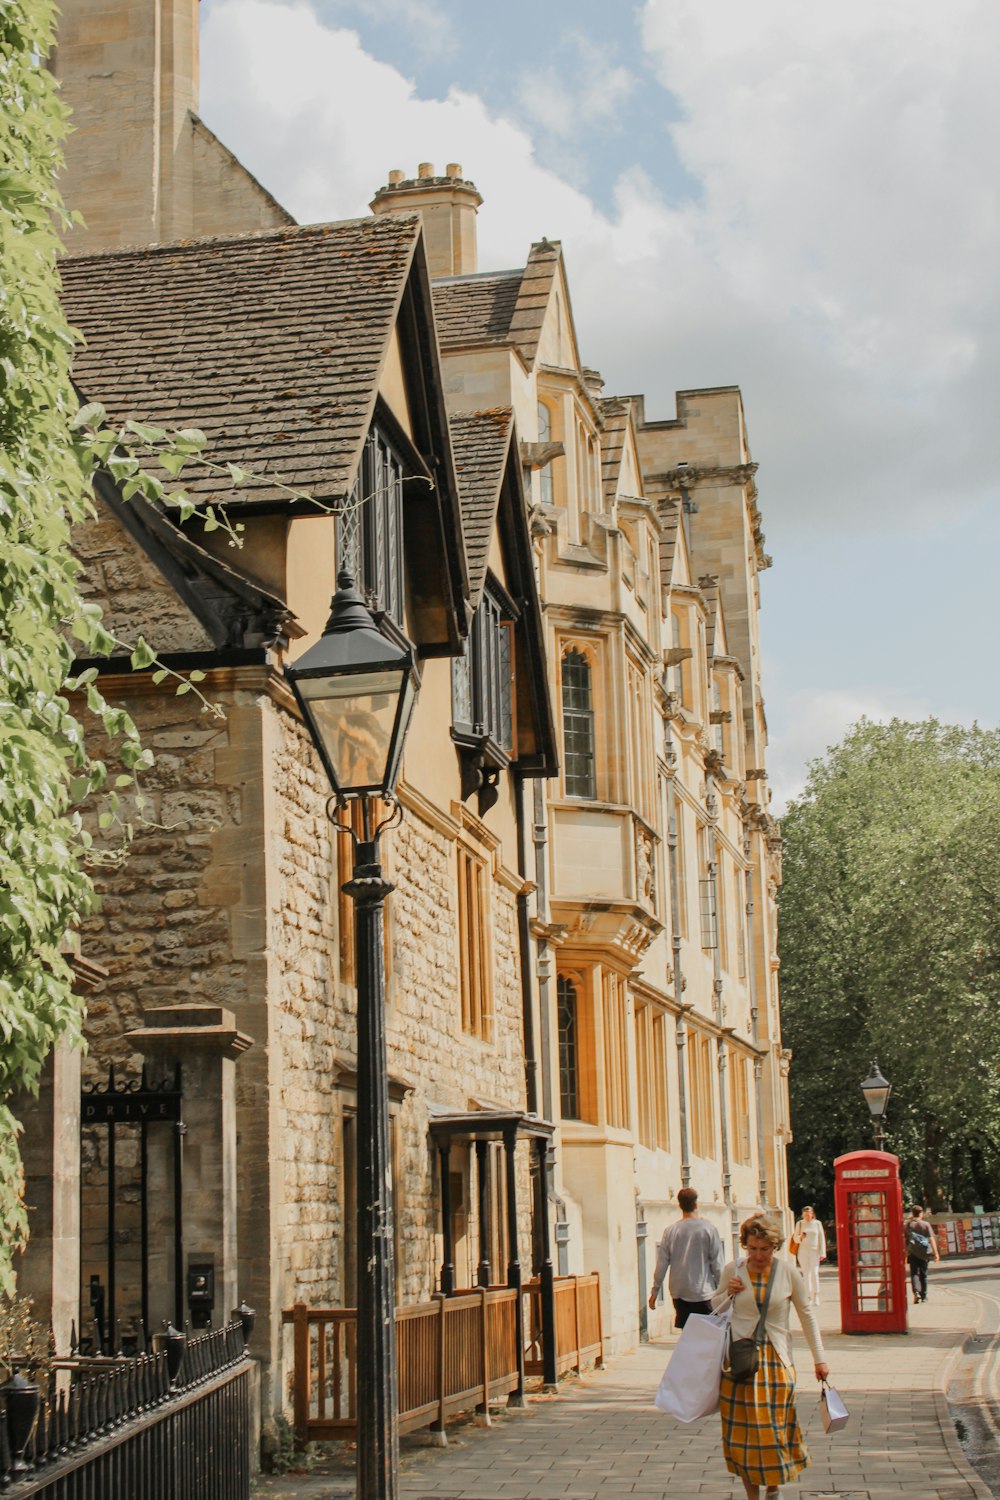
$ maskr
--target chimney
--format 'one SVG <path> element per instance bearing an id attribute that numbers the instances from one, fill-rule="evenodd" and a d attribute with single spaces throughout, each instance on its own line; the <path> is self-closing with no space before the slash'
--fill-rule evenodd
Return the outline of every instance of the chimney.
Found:
<path id="1" fill-rule="evenodd" d="M 142 244 L 185 237 L 192 233 L 193 136 L 189 116 L 198 108 L 198 0 L 73 0 L 62 6 L 55 51 L 48 63 L 60 83 L 62 98 L 73 110 L 73 129 L 65 144 L 66 165 L 59 184 L 69 206 L 82 212 L 87 227 L 74 227 L 67 237 L 71 254 L 130 244 Z"/>
<path id="2" fill-rule="evenodd" d="M 473 183 L 463 178 L 461 164 L 449 163 L 443 176 L 436 175 L 433 163 L 420 163 L 416 178 L 406 178 L 400 169 L 389 172 L 387 185 L 377 190 L 370 206 L 374 214 L 418 211 L 422 217 L 430 274 L 434 278 L 476 273 L 477 266 L 476 215 L 482 199 Z"/>

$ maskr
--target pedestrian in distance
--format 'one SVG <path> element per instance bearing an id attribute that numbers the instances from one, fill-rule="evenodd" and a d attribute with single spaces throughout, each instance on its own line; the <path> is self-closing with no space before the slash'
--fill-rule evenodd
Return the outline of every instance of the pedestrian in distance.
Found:
<path id="1" fill-rule="evenodd" d="M 677 1194 L 682 1217 L 666 1229 L 659 1242 L 651 1292 L 648 1303 L 650 1309 L 655 1309 L 664 1278 L 669 1270 L 669 1292 L 675 1312 L 675 1325 L 682 1330 L 692 1313 L 711 1314 L 711 1298 L 719 1285 L 724 1257 L 722 1243 L 717 1230 L 697 1214 L 698 1194 L 693 1188 L 683 1187 Z"/>
<path id="2" fill-rule="evenodd" d="M 935 1262 L 940 1260 L 936 1238 L 932 1226 L 923 1216 L 923 1206 L 913 1205 L 904 1230 L 907 1257 L 914 1303 L 927 1302 L 927 1279 L 928 1263 L 932 1255 Z"/>
<path id="3" fill-rule="evenodd" d="M 823 1224 L 816 1216 L 812 1205 L 806 1205 L 802 1211 L 802 1215 L 795 1228 L 794 1237 L 798 1242 L 797 1256 L 798 1264 L 803 1276 L 811 1306 L 818 1306 L 820 1301 L 819 1265 L 826 1259 L 826 1242 Z"/>
<path id="4" fill-rule="evenodd" d="M 741 1477 L 747 1500 L 758 1500 L 762 1492 L 771 1500 L 780 1494 L 780 1485 L 791 1482 L 811 1462 L 801 1434 L 795 1406 L 795 1380 L 790 1331 L 790 1312 L 793 1304 L 814 1361 L 816 1380 L 825 1382 L 830 1375 L 816 1317 L 812 1309 L 801 1272 L 793 1263 L 776 1257 L 785 1239 L 776 1219 L 758 1213 L 742 1223 L 739 1238 L 745 1254 L 726 1265 L 712 1306 L 717 1312 L 732 1300 L 732 1340 L 754 1338 L 762 1312 L 766 1315 L 757 1371 L 749 1380 L 737 1381 L 725 1366 L 719 1390 L 723 1449 L 728 1471 Z"/>

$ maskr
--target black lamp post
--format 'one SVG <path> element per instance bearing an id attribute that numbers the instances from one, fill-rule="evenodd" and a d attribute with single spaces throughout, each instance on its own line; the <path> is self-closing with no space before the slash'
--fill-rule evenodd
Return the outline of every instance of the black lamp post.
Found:
<path id="1" fill-rule="evenodd" d="M 876 1148 L 881 1150 L 883 1143 L 882 1123 L 886 1112 L 892 1085 L 881 1075 L 877 1061 L 873 1061 L 870 1074 L 860 1085 L 861 1091 L 870 1111 L 874 1132 Z"/>
<path id="2" fill-rule="evenodd" d="M 357 989 L 357 1359 L 357 1494 L 360 1500 L 395 1500 L 398 1490 L 398 1420 L 395 1375 L 393 1224 L 384 1000 L 383 907 L 392 885 L 384 880 L 378 855 L 378 837 L 391 818 L 373 827 L 373 800 L 392 803 L 406 733 L 420 683 L 412 650 L 401 639 L 393 640 L 379 630 L 350 574 L 341 571 L 328 623 L 321 639 L 285 671 L 332 786 L 338 807 L 351 798 L 363 801 L 363 839 L 355 838 L 354 873 L 342 889 L 354 898 Z"/>

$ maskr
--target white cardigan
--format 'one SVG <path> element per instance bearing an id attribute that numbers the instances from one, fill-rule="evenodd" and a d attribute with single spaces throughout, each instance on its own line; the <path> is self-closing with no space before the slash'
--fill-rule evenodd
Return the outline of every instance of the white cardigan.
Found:
<path id="1" fill-rule="evenodd" d="M 793 1303 L 815 1363 L 826 1363 L 826 1358 L 816 1317 L 810 1306 L 802 1274 L 794 1265 L 775 1256 L 773 1263 L 775 1269 L 773 1286 L 765 1324 L 766 1335 L 784 1366 L 789 1367 L 793 1364 L 790 1331 L 790 1308 Z M 733 1298 L 732 1338 L 752 1338 L 756 1328 L 759 1315 L 753 1291 L 749 1281 L 745 1259 L 738 1262 L 730 1262 L 723 1268 L 719 1290 L 712 1299 L 713 1310 L 721 1310 L 730 1299 L 726 1289 L 731 1278 L 739 1277 L 745 1288 Z"/>

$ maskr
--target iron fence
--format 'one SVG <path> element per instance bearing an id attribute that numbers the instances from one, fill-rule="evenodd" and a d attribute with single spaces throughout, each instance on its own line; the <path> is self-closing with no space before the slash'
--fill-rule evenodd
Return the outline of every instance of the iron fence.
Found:
<path id="1" fill-rule="evenodd" d="M 163 1348 L 131 1358 L 56 1360 L 43 1384 L 16 1375 L 0 1391 L 0 1487 L 6 1500 L 107 1500 L 248 1500 L 250 1483 L 250 1444 L 249 1361 L 245 1351 L 244 1324 L 235 1322 L 185 1341 L 176 1332 Z"/>

